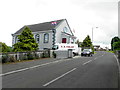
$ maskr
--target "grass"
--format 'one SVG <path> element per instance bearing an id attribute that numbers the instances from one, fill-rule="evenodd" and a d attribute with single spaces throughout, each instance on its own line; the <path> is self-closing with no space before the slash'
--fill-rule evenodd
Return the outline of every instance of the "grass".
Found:
<path id="1" fill-rule="evenodd" d="M 114 53 L 114 51 L 108 51 L 106 52 Z"/>

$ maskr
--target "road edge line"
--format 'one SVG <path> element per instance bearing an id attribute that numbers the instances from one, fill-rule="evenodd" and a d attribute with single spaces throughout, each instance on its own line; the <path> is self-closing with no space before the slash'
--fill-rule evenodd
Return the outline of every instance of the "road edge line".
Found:
<path id="1" fill-rule="evenodd" d="M 11 71 L 4 73 L 0 74 L 0 77 L 3 76 L 15 73 L 20 72 L 27 70 L 28 70 L 39 67 L 44 66 L 49 64 L 56 63 L 63 61 L 70 61 L 68 60 L 63 60 L 65 59 L 62 60 L 54 61 L 47 63 L 40 64 L 35 66 L 31 66 L 27 68 L 18 69 L 13 71 Z"/>
<path id="2" fill-rule="evenodd" d="M 118 88 L 120 88 L 120 64 L 118 59 L 115 54 L 114 56 L 117 61 L 118 69 Z"/>

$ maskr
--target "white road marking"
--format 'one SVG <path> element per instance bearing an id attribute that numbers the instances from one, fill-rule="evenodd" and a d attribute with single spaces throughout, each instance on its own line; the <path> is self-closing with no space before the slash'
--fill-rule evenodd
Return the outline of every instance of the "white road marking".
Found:
<path id="1" fill-rule="evenodd" d="M 30 68 L 25 68 L 23 69 L 22 69 L 14 71 L 9 72 L 2 74 L 0 74 L 0 76 L 2 76 L 15 73 L 18 72 L 24 71 L 29 69 Z"/>
<path id="2" fill-rule="evenodd" d="M 119 66 L 119 70 L 120 68 L 119 61 L 117 57 L 116 56 L 116 55 L 113 56 L 116 58 L 118 66 Z M 119 73 L 120 73 L 120 72 L 119 71 Z"/>
<path id="3" fill-rule="evenodd" d="M 71 70 L 58 77 L 47 83 L 43 85 L 44 87 L 49 85 L 50 84 L 63 77 L 73 71 L 77 69 L 75 68 Z"/>
<path id="4" fill-rule="evenodd" d="M 5 76 L 6 75 L 15 73 L 20 72 L 31 69 L 43 66 L 54 63 L 62 62 L 63 61 L 68 61 L 72 59 L 67 59 L 65 60 L 60 60 L 47 63 L 34 66 L 30 67 L 17 70 L 8 72 L 3 74 L 0 74 L 0 76 Z"/>
<path id="5" fill-rule="evenodd" d="M 96 60 L 98 58 L 96 57 L 94 60 Z"/>
<path id="6" fill-rule="evenodd" d="M 92 61 L 93 60 L 90 60 L 84 63 L 82 64 L 84 65 Z"/>

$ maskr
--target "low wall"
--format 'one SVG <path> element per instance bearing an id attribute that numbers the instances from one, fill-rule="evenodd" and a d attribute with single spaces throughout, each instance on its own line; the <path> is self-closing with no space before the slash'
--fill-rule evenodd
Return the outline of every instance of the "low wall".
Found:
<path id="1" fill-rule="evenodd" d="M 120 50 L 116 51 L 115 53 L 119 61 L 120 64 Z"/>
<path id="2" fill-rule="evenodd" d="M 72 58 L 73 56 L 72 50 L 57 50 L 53 51 L 56 53 L 56 58 L 60 59 L 65 58 Z"/>
<path id="3" fill-rule="evenodd" d="M 41 58 L 52 57 L 52 53 L 51 55 L 52 52 L 49 50 L 40 50 L 42 51 L 37 51 L 23 52 L 14 52 L 4 53 L 0 53 L 0 62 L 4 63 L 8 62 L 12 62 L 20 60 L 30 60 L 37 59 Z"/>

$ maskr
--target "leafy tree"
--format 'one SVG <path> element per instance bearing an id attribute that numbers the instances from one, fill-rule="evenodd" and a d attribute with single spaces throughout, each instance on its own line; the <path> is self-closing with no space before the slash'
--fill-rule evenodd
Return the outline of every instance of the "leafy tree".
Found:
<path id="1" fill-rule="evenodd" d="M 112 38 L 111 42 L 111 46 L 112 52 L 114 50 L 114 46 L 117 46 L 113 44 L 116 42 L 119 42 L 120 41 L 119 37 L 115 37 L 113 38 Z"/>
<path id="2" fill-rule="evenodd" d="M 8 50 L 6 51 L 11 52 L 13 51 L 13 50 L 11 46 L 8 46 Z"/>
<path id="3" fill-rule="evenodd" d="M 38 49 L 38 43 L 36 43 L 36 41 L 33 36 L 32 31 L 26 26 L 23 30 L 19 36 L 18 34 L 18 42 L 13 45 L 14 48 L 13 49 L 14 52 L 29 51 L 34 51 Z"/>
<path id="4" fill-rule="evenodd" d="M 0 43 L 0 52 L 8 52 L 12 51 L 9 46 L 8 47 L 5 43 L 1 42 Z"/>
<path id="5" fill-rule="evenodd" d="M 118 42 L 114 42 L 113 44 L 114 50 L 120 50 L 120 39 Z"/>
<path id="6" fill-rule="evenodd" d="M 89 35 L 86 35 L 88 36 L 84 39 L 82 45 L 81 43 L 81 47 L 91 47 L 92 45 L 92 43 Z"/>
<path id="7" fill-rule="evenodd" d="M 93 51 L 94 53 L 94 48 L 92 44 L 91 39 L 89 35 L 87 35 L 87 36 L 83 41 L 81 45 L 81 46 L 83 49 L 86 48 L 91 48 Z"/>

